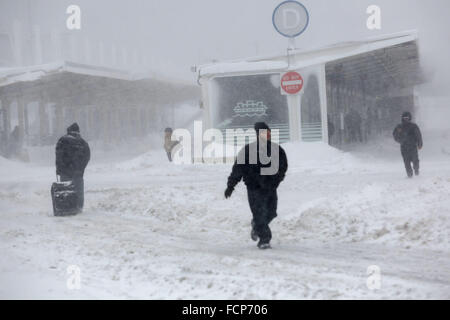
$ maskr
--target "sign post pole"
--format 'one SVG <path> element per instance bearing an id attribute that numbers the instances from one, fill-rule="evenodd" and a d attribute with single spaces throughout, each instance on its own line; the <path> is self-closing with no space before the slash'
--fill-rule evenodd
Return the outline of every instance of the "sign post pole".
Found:
<path id="1" fill-rule="evenodd" d="M 301 124 L 301 102 L 302 90 L 304 83 L 302 76 L 298 72 L 292 71 L 282 74 L 281 77 L 280 89 L 282 95 L 287 95 L 289 113 L 290 141 L 302 141 Z"/>
<path id="2" fill-rule="evenodd" d="M 309 24 L 309 15 L 308 11 L 304 5 L 296 1 L 290 0 L 281 3 L 276 7 L 273 13 L 272 20 L 275 29 L 283 36 L 288 38 L 287 58 L 288 68 L 288 72 L 281 75 L 281 95 L 287 95 L 289 114 L 290 141 L 301 141 L 302 137 L 301 126 L 301 102 L 303 83 L 303 79 L 299 73 L 295 72 L 295 38 L 302 34 L 307 28 Z"/>
<path id="3" fill-rule="evenodd" d="M 290 95 L 287 97 L 288 101 L 289 117 L 290 139 L 292 141 L 302 141 L 301 125 L 300 127 L 301 121 L 301 100 L 302 94 L 298 94 L 296 95 Z"/>

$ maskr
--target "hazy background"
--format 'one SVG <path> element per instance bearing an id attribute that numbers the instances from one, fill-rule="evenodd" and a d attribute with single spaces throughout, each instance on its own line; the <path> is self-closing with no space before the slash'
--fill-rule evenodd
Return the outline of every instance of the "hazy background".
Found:
<path id="1" fill-rule="evenodd" d="M 132 0 L 0 0 L 0 34 L 13 34 L 14 21 L 18 19 L 22 23 L 25 51 L 33 52 L 33 26 L 38 25 L 44 45 L 48 43 L 52 32 L 56 32 L 66 40 L 62 45 L 73 61 L 137 71 L 154 71 L 156 75 L 181 80 L 186 83 L 196 85 L 196 75 L 191 72 L 191 66 L 217 61 L 236 59 L 257 55 L 267 55 L 286 52 L 287 40 L 277 33 L 272 26 L 272 12 L 282 0 L 192 0 L 186 1 Z M 448 38 L 450 1 L 446 0 L 369 0 L 302 0 L 310 13 L 310 26 L 296 41 L 297 48 L 306 49 L 349 40 L 357 40 L 409 30 L 417 30 L 419 34 L 419 46 L 422 66 L 426 76 L 427 83 L 417 88 L 419 119 L 425 127 L 450 132 L 448 121 L 450 117 L 450 42 Z M 382 30 L 367 30 L 366 23 L 368 16 L 365 9 L 373 3 L 381 7 Z M 67 30 L 67 6 L 77 4 L 81 9 L 81 30 Z M 51 55 L 42 57 L 44 64 L 58 59 Z M 103 50 L 106 58 L 100 63 L 99 54 Z M 91 59 L 86 60 L 86 45 Z M 4 42 L 0 42 L 0 50 L 4 49 Z M 43 48 L 44 51 L 52 52 L 52 48 Z M 30 61 L 22 64 L 36 64 Z"/>
<path id="2" fill-rule="evenodd" d="M 273 29 L 271 18 L 273 10 L 282 1 L 278 0 L 194 0 L 187 1 L 121 0 L 0 0 L 0 32 L 9 30 L 14 19 L 28 20 L 31 25 L 40 25 L 43 35 L 55 29 L 62 32 L 74 34 L 79 39 L 89 39 L 93 51 L 97 42 L 104 42 L 105 50 L 114 45 L 119 55 L 123 48 L 130 51 L 138 50 L 152 69 L 162 71 L 175 77 L 190 80 L 194 78 L 190 71 L 190 65 L 205 63 L 215 60 L 225 60 L 251 56 L 283 52 L 287 41 Z M 297 47 L 308 48 L 348 40 L 354 40 L 406 30 L 417 29 L 420 33 L 420 41 L 424 65 L 428 71 L 437 71 L 432 76 L 447 79 L 450 68 L 449 56 L 450 48 L 447 31 L 449 26 L 448 17 L 450 10 L 450 2 L 446 0 L 376 0 L 302 0 L 311 13 L 310 25 L 307 31 L 297 39 Z M 366 8 L 372 4 L 380 5 L 382 12 L 382 30 L 371 31 L 366 28 Z M 72 4 L 80 6 L 82 13 L 82 29 L 74 31 L 66 30 L 66 8 Z"/>

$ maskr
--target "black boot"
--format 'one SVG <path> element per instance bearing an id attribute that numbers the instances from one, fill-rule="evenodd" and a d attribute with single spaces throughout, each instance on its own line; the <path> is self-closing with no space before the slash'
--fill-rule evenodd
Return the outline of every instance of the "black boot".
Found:
<path id="1" fill-rule="evenodd" d="M 271 249 L 271 246 L 269 242 L 262 242 L 260 241 L 257 246 L 258 246 L 258 248 L 262 250 Z"/>
<path id="2" fill-rule="evenodd" d="M 413 170 L 411 169 L 409 170 L 407 170 L 407 174 L 408 178 L 413 178 Z"/>

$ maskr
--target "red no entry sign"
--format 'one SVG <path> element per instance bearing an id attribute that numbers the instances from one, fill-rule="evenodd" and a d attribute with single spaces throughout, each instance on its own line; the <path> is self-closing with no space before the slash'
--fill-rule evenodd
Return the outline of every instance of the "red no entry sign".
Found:
<path id="1" fill-rule="evenodd" d="M 302 77 L 298 72 L 292 71 L 281 75 L 281 91 L 283 95 L 293 95 L 297 94 L 302 90 L 304 82 Z"/>

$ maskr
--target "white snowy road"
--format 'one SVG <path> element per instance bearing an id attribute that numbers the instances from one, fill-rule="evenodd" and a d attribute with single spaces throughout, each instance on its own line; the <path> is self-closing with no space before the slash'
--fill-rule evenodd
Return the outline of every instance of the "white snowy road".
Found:
<path id="1" fill-rule="evenodd" d="M 423 175 L 413 180 L 405 179 L 401 162 L 387 160 L 365 161 L 321 145 L 312 144 L 308 146 L 287 147 L 290 164 L 289 174 L 279 190 L 278 218 L 271 224 L 274 250 L 260 251 L 250 239 L 250 215 L 244 185 L 240 184 L 230 200 L 224 200 L 223 196 L 230 165 L 203 165 L 179 166 L 167 163 L 163 153 L 152 152 L 133 160 L 114 164 L 92 163 L 85 177 L 85 211 L 80 216 L 65 218 L 52 217 L 49 189 L 54 175 L 53 167 L 27 166 L 2 160 L 0 175 L 0 298 L 31 298 L 206 299 L 375 299 L 431 298 L 450 299 L 450 168 L 448 159 L 423 160 Z M 79 266 L 81 273 L 81 289 L 72 291 L 67 288 L 67 268 L 71 265 Z M 377 265 L 381 271 L 381 287 L 377 291 L 367 288 L 367 267 Z"/>

